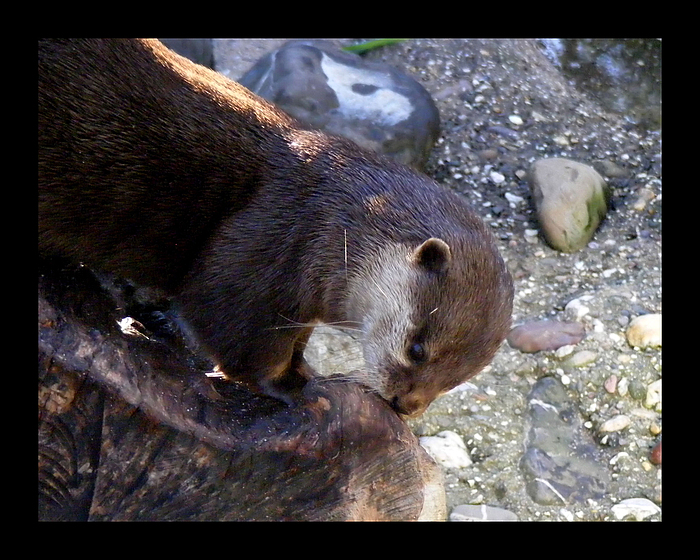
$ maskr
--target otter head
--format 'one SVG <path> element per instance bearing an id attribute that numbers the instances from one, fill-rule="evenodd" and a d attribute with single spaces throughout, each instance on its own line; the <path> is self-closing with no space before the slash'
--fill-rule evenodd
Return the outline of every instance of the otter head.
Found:
<path id="1" fill-rule="evenodd" d="M 368 261 L 348 300 L 348 312 L 362 327 L 364 334 L 363 346 L 366 365 L 363 382 L 375 390 L 400 413 L 411 416 L 421 414 L 436 397 L 472 377 L 488 364 L 507 334 L 510 323 L 513 291 L 511 278 L 500 256 L 488 237 L 479 232 L 467 233 L 445 240 L 434 237 L 413 245 L 397 244 L 386 247 Z"/>

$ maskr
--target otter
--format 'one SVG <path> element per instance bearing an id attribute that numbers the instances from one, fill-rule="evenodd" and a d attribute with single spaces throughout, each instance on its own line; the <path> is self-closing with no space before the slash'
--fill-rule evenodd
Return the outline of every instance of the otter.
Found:
<path id="1" fill-rule="evenodd" d="M 362 149 L 350 141 L 308 129 L 240 85 L 167 49 L 157 40 L 61 39 L 39 41 L 39 151 L 39 256 L 60 256 L 159 290 L 170 297 L 200 344 L 230 380 L 243 382 L 258 392 L 289 402 L 314 372 L 303 362 L 303 349 L 314 325 L 320 322 L 361 329 L 366 365 L 359 380 L 404 415 L 419 414 L 439 395 L 473 376 L 491 360 L 509 329 L 513 294 L 512 281 L 491 233 L 465 200 L 419 172 Z"/>

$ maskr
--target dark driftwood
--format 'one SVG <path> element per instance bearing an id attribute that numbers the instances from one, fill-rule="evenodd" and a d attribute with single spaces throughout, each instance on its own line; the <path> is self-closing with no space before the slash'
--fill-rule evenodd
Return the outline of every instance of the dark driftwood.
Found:
<path id="1" fill-rule="evenodd" d="M 439 472 L 401 419 L 379 398 L 365 392 L 361 386 L 336 379 L 314 379 L 304 388 L 303 401 L 294 408 L 253 394 L 235 384 L 209 378 L 195 367 L 185 348 L 149 335 L 125 335 L 116 324 L 128 311 L 114 293 L 106 290 L 87 269 L 41 268 L 39 280 L 39 519 L 129 520 L 417 520 L 424 507 L 424 497 L 439 479 Z"/>

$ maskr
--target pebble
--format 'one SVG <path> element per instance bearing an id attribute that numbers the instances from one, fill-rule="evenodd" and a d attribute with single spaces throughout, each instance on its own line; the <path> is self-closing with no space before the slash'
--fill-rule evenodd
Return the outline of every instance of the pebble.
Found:
<path id="1" fill-rule="evenodd" d="M 597 353 L 587 350 L 581 350 L 573 355 L 567 362 L 570 366 L 577 367 L 582 367 L 590 364 L 594 362 L 597 358 Z"/>
<path id="2" fill-rule="evenodd" d="M 644 404 L 646 408 L 653 409 L 660 411 L 661 410 L 662 392 L 662 383 L 661 379 L 660 379 L 648 385 L 645 397 L 645 401 Z"/>
<path id="3" fill-rule="evenodd" d="M 640 212 L 644 210 L 649 202 L 655 198 L 655 195 L 652 190 L 645 188 L 641 188 L 637 193 L 638 197 L 636 201 L 633 203 L 632 207 L 636 210 Z"/>
<path id="4" fill-rule="evenodd" d="M 662 461 L 661 452 L 662 454 L 661 443 L 661 439 L 652 449 L 650 456 L 650 460 L 653 464 L 657 465 L 661 465 Z"/>
<path id="5" fill-rule="evenodd" d="M 530 244 L 537 244 L 538 242 L 538 230 L 526 229 L 524 232 L 525 241 Z"/>
<path id="6" fill-rule="evenodd" d="M 617 361 L 621 364 L 628 364 L 632 361 L 632 357 L 628 354 L 627 354 L 621 353 L 623 354 L 618 354 L 617 359 Z M 615 340 L 616 343 L 620 340 Z"/>
<path id="7" fill-rule="evenodd" d="M 607 378 L 604 383 L 604 388 L 609 394 L 614 394 L 617 388 L 618 380 L 617 375 L 613 374 Z"/>
<path id="8" fill-rule="evenodd" d="M 451 86 L 446 87 L 433 95 L 433 98 L 437 100 L 442 100 L 459 94 L 467 91 L 471 91 L 472 87 L 470 83 L 466 80 L 460 80 L 455 84 Z"/>
<path id="9" fill-rule="evenodd" d="M 565 309 L 565 313 L 568 318 L 573 321 L 579 321 L 586 315 L 590 312 L 590 308 L 586 306 L 584 302 L 591 298 L 587 296 L 583 296 L 583 297 L 571 300 L 566 304 Z"/>
<path id="10" fill-rule="evenodd" d="M 645 408 L 632 408 L 629 412 L 630 415 L 636 417 L 652 422 L 659 418 L 658 414 L 656 412 L 649 410 Z"/>
<path id="11" fill-rule="evenodd" d="M 629 382 L 629 393 L 633 399 L 638 400 L 645 399 L 647 391 L 647 389 L 641 381 L 633 380 Z"/>
<path id="12" fill-rule="evenodd" d="M 604 175 L 611 178 L 621 178 L 627 176 L 627 171 L 615 163 L 611 161 L 607 160 L 599 161 L 597 166 L 595 167 Z"/>
<path id="13" fill-rule="evenodd" d="M 626 415 L 620 414 L 604 422 L 600 427 L 600 432 L 615 432 L 623 430 L 631 424 L 631 419 Z"/>
<path id="14" fill-rule="evenodd" d="M 626 332 L 627 341 L 631 346 L 642 348 L 658 347 L 662 346 L 661 337 L 661 327 L 662 323 L 661 314 L 645 314 L 637 317 L 631 321 Z"/>
<path id="15" fill-rule="evenodd" d="M 524 198 L 513 194 L 508 192 L 506 192 L 504 196 L 509 202 L 509 203 L 517 205 L 523 202 Z"/>
<path id="16" fill-rule="evenodd" d="M 528 353 L 537 352 L 543 350 L 555 350 L 563 346 L 577 344 L 585 337 L 585 331 L 582 324 L 574 322 L 563 322 L 551 320 L 542 320 L 523 324 L 512 329 L 507 339 L 510 346 Z"/>
<path id="17" fill-rule="evenodd" d="M 522 118 L 518 115 L 511 115 L 507 118 L 512 124 L 517 125 L 521 125 L 524 123 L 523 122 Z"/>
<path id="18" fill-rule="evenodd" d="M 617 386 L 617 390 L 619 395 L 621 396 L 625 396 L 628 394 L 629 390 L 629 379 L 625 377 L 623 377 L 618 381 Z"/>
<path id="19" fill-rule="evenodd" d="M 449 521 L 518 521 L 518 517 L 514 513 L 504 509 L 492 506 L 484 505 L 477 505 L 466 504 L 456 506 L 450 514 Z"/>
<path id="20" fill-rule="evenodd" d="M 618 464 L 617 463 L 622 459 L 626 459 L 625 460 L 629 459 L 629 453 L 623 451 L 623 452 L 618 453 L 610 459 L 609 464 L 613 466 Z"/>
<path id="21" fill-rule="evenodd" d="M 661 508 L 646 498 L 631 498 L 623 500 L 612 507 L 612 512 L 617 519 L 621 520 L 632 515 L 638 521 L 642 521 L 651 516 L 661 513 Z"/>
<path id="22" fill-rule="evenodd" d="M 492 160 L 497 158 L 499 154 L 497 150 L 493 149 L 486 149 L 479 151 L 478 154 L 482 159 L 487 160 Z"/>
<path id="23" fill-rule="evenodd" d="M 506 177 L 502 174 L 496 171 L 492 171 L 489 176 L 492 182 L 496 184 L 500 184 L 504 182 Z"/>
<path id="24" fill-rule="evenodd" d="M 426 436 L 419 438 L 420 444 L 433 458 L 440 465 L 447 469 L 460 469 L 470 466 L 472 462 L 462 437 L 452 431 L 446 430 L 440 432 L 434 436 Z"/>
<path id="25" fill-rule="evenodd" d="M 575 347 L 574 345 L 565 345 L 555 350 L 557 351 L 554 352 L 556 358 L 562 359 L 566 357 L 567 356 L 571 355 Z"/>
<path id="26" fill-rule="evenodd" d="M 504 126 L 489 126 L 486 130 L 500 135 L 510 139 L 514 141 L 518 140 L 520 138 L 520 134 L 516 131 Z"/>
<path id="27" fill-rule="evenodd" d="M 571 522 L 575 520 L 574 514 L 568 510 L 562 507 L 559 511 L 560 515 L 567 521 Z"/>

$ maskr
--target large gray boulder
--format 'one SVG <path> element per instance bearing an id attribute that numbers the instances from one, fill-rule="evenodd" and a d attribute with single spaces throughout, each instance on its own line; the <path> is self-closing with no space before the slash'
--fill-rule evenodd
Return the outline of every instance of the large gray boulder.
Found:
<path id="1" fill-rule="evenodd" d="M 349 138 L 361 146 L 420 169 L 424 166 L 439 131 L 439 114 L 429 94 L 416 80 L 386 64 L 367 61 L 357 55 L 340 50 L 330 41 L 317 40 L 299 41 L 291 41 L 260 59 L 239 81 L 254 92 L 274 103 L 289 114 L 311 127 Z"/>

